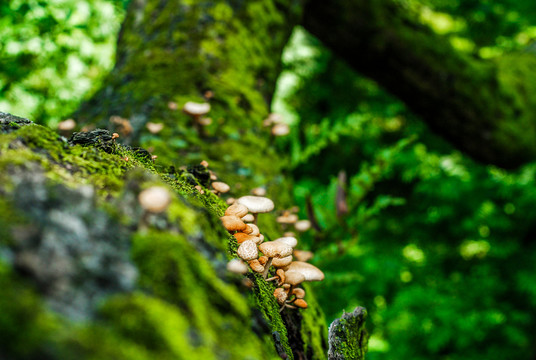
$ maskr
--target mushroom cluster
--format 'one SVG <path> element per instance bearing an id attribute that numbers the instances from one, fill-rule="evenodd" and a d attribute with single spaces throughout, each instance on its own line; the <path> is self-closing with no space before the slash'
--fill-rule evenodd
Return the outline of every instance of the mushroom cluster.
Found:
<path id="1" fill-rule="evenodd" d="M 243 261 L 247 262 L 249 266 L 254 272 L 261 273 L 265 281 L 274 281 L 278 287 L 274 292 L 274 296 L 281 307 L 281 311 L 287 308 L 306 308 L 307 304 L 304 299 L 305 291 L 297 286 L 305 281 L 322 281 L 325 275 L 316 267 L 303 261 L 293 261 L 293 253 L 302 255 L 298 250 L 294 250 L 298 242 L 295 237 L 287 236 L 271 241 L 264 242 L 264 238 L 256 224 L 258 214 L 273 211 L 274 205 L 269 198 L 258 196 L 243 196 L 227 208 L 221 220 L 224 226 L 235 238 L 238 244 L 237 254 Z M 267 279 L 271 267 L 275 268 L 275 275 Z M 310 258 L 300 256 L 299 260 Z"/>

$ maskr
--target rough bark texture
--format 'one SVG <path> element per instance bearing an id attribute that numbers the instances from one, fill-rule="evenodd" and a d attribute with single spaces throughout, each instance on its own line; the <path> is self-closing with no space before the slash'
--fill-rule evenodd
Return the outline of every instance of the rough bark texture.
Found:
<path id="1" fill-rule="evenodd" d="M 332 1 L 312 0 L 307 2 L 304 13 L 303 25 L 356 70 L 376 80 L 383 86 L 402 100 L 437 132 L 474 158 L 510 169 L 536 158 L 536 76 L 533 70 L 536 65 L 536 57 L 532 54 L 515 54 L 488 61 L 477 59 L 453 49 L 447 38 L 439 35 L 420 23 L 408 8 L 393 0 L 368 1 L 364 0 L 340 0 Z"/>
<path id="2" fill-rule="evenodd" d="M 352 313 L 344 313 L 342 317 L 332 322 L 329 329 L 329 343 L 328 360 L 364 360 L 366 351 L 368 336 L 365 327 L 365 323 L 367 315 L 366 309 L 362 307 L 358 307 Z"/>

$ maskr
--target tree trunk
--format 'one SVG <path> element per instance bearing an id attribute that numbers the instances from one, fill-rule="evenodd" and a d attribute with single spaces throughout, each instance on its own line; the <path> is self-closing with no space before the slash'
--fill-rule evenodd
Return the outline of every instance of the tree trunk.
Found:
<path id="1" fill-rule="evenodd" d="M 233 196 L 245 195 L 253 186 L 264 185 L 280 209 L 291 207 L 289 183 L 280 175 L 285 160 L 268 145 L 273 139 L 259 125 L 267 114 L 279 67 L 279 57 L 301 9 L 298 2 L 269 0 L 202 2 L 155 0 L 132 0 L 118 43 L 117 64 L 100 92 L 80 108 L 75 117 L 88 128 L 106 127 L 121 134 L 118 140 L 109 131 L 97 130 L 73 136 L 68 143 L 50 130 L 21 119 L 0 113 L 0 285 L 0 350 L 0 358 L 86 359 L 95 358 L 134 359 L 234 359 L 249 358 L 326 359 L 327 345 L 325 322 L 311 290 L 307 289 L 308 310 L 286 309 L 281 313 L 273 295 L 274 285 L 250 272 L 246 277 L 230 274 L 225 267 L 228 259 L 234 256 L 237 246 L 235 239 L 224 231 L 218 218 L 227 205 L 204 187 L 202 194 L 195 186 L 209 186 L 207 169 L 197 165 L 184 172 L 171 165 L 193 165 L 204 158 L 233 189 Z M 179 110 L 186 101 L 210 101 L 212 124 L 199 133 L 191 118 Z M 142 191 L 153 185 L 165 189 L 171 196 L 170 205 L 162 212 L 148 211 L 138 200 Z M 281 235 L 274 219 L 267 214 L 260 217 L 259 226 L 268 239 Z M 165 124 L 158 136 L 150 133 L 146 127 L 148 122 Z M 147 151 L 118 143 L 148 147 L 159 158 L 155 161 Z"/>
<path id="2" fill-rule="evenodd" d="M 513 168 L 536 158 L 536 76 L 533 70 L 536 65 L 536 57 L 529 53 L 511 55 L 488 61 L 476 58 L 454 49 L 447 38 L 437 34 L 419 22 L 411 11 L 393 0 L 368 1 L 364 0 L 339 0 L 331 1 L 311 0 L 306 3 L 303 20 L 304 27 L 322 41 L 356 70 L 375 80 L 403 101 L 438 133 L 450 141 L 457 147 L 476 159 L 507 168 Z"/>

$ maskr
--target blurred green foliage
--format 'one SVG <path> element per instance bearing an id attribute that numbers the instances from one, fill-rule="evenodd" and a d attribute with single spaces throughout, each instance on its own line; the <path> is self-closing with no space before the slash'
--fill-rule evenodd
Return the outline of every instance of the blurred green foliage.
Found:
<path id="1" fill-rule="evenodd" d="M 536 300 L 536 231 L 535 186 L 536 164 L 529 164 L 515 172 L 475 163 L 430 131 L 399 101 L 388 94 L 373 82 L 355 73 L 303 30 L 298 29 L 283 56 L 285 69 L 280 80 L 273 110 L 284 113 L 292 127 L 291 134 L 278 145 L 293 156 L 289 173 L 295 180 L 295 197 L 301 208 L 301 217 L 307 216 L 306 205 L 309 201 L 322 231 L 310 231 L 301 237 L 301 243 L 315 251 L 314 263 L 326 272 L 326 280 L 315 288 L 329 321 L 339 316 L 342 308 L 350 312 L 357 305 L 366 306 L 371 316 L 367 326 L 372 333 L 367 359 L 532 359 L 536 350 L 534 343 Z M 409 11 L 419 11 L 423 21 L 452 39 L 455 48 L 484 57 L 499 56 L 506 51 L 522 51 L 533 39 L 536 10 L 529 1 L 431 1 L 405 1 Z M 337 194 L 345 193 L 344 203 L 347 213 L 337 214 Z M 346 175 L 346 182 L 338 178 L 342 170 Z"/>
<path id="2" fill-rule="evenodd" d="M 63 118 L 70 115 L 77 107 L 83 98 L 99 88 L 105 75 L 112 67 L 117 35 L 127 0 L 90 0 L 86 1 L 68 0 L 9 0 L 0 4 L 0 111 L 8 112 L 30 118 L 39 123 L 53 125 Z"/>

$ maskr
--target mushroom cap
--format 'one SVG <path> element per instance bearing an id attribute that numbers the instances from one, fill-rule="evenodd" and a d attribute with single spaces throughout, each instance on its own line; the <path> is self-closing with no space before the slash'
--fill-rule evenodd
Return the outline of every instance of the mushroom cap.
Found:
<path id="1" fill-rule="evenodd" d="M 203 126 L 207 126 L 211 124 L 212 122 L 212 118 L 209 118 L 206 117 L 198 119 L 198 123 Z"/>
<path id="2" fill-rule="evenodd" d="M 227 263 L 227 270 L 233 273 L 242 274 L 243 274 L 247 273 L 248 269 L 247 265 L 242 261 L 238 259 L 233 259 Z"/>
<path id="3" fill-rule="evenodd" d="M 230 199 L 229 197 L 226 201 L 227 204 L 229 205 L 233 205 L 235 203 L 236 199 L 231 197 Z"/>
<path id="4" fill-rule="evenodd" d="M 243 241 L 249 240 L 255 242 L 257 245 L 257 243 L 259 240 L 257 236 L 254 236 L 246 234 L 242 232 L 238 232 L 233 235 L 236 239 L 239 244 L 245 242 Z"/>
<path id="5" fill-rule="evenodd" d="M 246 214 L 246 215 L 242 217 L 242 220 L 245 222 L 249 222 L 247 223 L 254 222 L 255 218 L 254 218 L 253 214 Z"/>
<path id="6" fill-rule="evenodd" d="M 271 199 L 265 197 L 253 196 L 247 195 L 249 196 L 243 196 L 238 199 L 238 203 L 245 205 L 249 210 L 250 212 L 255 213 L 264 213 L 269 212 L 273 210 L 275 205 Z"/>
<path id="7" fill-rule="evenodd" d="M 288 295 L 284 288 L 276 288 L 273 294 L 275 298 L 276 298 L 279 305 L 283 305 L 284 304 L 288 297 Z"/>
<path id="8" fill-rule="evenodd" d="M 146 125 L 146 127 L 150 133 L 155 134 L 159 133 L 164 127 L 164 124 L 162 123 L 158 123 L 148 122 Z"/>
<path id="9" fill-rule="evenodd" d="M 292 294 L 295 295 L 297 299 L 303 299 L 305 295 L 305 293 L 304 289 L 300 288 L 295 288 L 292 290 Z"/>
<path id="10" fill-rule="evenodd" d="M 286 269 L 286 276 L 290 272 L 298 272 L 302 273 L 305 277 L 305 281 L 320 281 L 324 279 L 324 273 L 319 269 L 313 265 L 305 262 L 297 261 L 293 261 Z"/>
<path id="11" fill-rule="evenodd" d="M 301 272 L 295 271 L 287 271 L 285 274 L 285 283 L 292 285 L 297 285 L 305 281 L 305 277 Z"/>
<path id="12" fill-rule="evenodd" d="M 245 229 L 246 229 L 246 225 L 241 219 L 236 216 L 224 216 L 219 219 L 222 221 L 224 227 L 229 231 L 241 231 Z"/>
<path id="13" fill-rule="evenodd" d="M 258 260 L 262 265 L 266 264 L 268 260 L 268 257 L 266 256 L 260 256 Z"/>
<path id="14" fill-rule="evenodd" d="M 294 228 L 298 231 L 303 232 L 308 230 L 311 226 L 311 222 L 308 220 L 299 220 L 294 224 Z"/>
<path id="15" fill-rule="evenodd" d="M 277 123 L 272 127 L 271 132 L 273 136 L 284 136 L 290 133 L 290 127 L 288 124 L 284 123 Z"/>
<path id="16" fill-rule="evenodd" d="M 235 216 L 241 218 L 249 212 L 248 208 L 244 205 L 236 203 L 234 203 L 226 209 L 225 214 L 225 215 L 230 216 L 230 215 Z"/>
<path id="17" fill-rule="evenodd" d="M 216 181 L 211 184 L 213 189 L 221 193 L 225 193 L 229 191 L 230 190 L 230 186 L 227 184 L 223 182 Z"/>
<path id="18" fill-rule="evenodd" d="M 303 308 L 305 308 L 304 309 L 308 307 L 308 305 L 304 299 L 298 298 L 292 303 L 298 307 Z"/>
<path id="19" fill-rule="evenodd" d="M 267 192 L 265 188 L 263 187 L 256 187 L 251 190 L 251 193 L 256 196 L 265 196 Z"/>
<path id="20" fill-rule="evenodd" d="M 147 211 L 154 213 L 160 213 L 166 210 L 169 205 L 171 201 L 171 196 L 169 192 L 166 188 L 159 186 L 152 186 L 139 193 L 138 200 L 141 206 Z"/>
<path id="21" fill-rule="evenodd" d="M 284 283 L 285 281 L 285 274 L 283 269 L 277 269 L 276 271 L 276 275 L 279 276 L 280 280 L 280 283 Z"/>
<path id="22" fill-rule="evenodd" d="M 272 266 L 273 266 L 277 268 L 284 267 L 288 265 L 292 262 L 292 255 L 287 256 L 282 258 L 274 258 L 272 261 Z"/>
<path id="23" fill-rule="evenodd" d="M 279 242 L 287 245 L 293 248 L 296 247 L 298 241 L 297 240 L 295 237 L 282 237 L 275 240 L 273 241 L 275 242 Z"/>
<path id="24" fill-rule="evenodd" d="M 73 130 L 76 126 L 76 121 L 73 119 L 67 119 L 58 123 L 58 129 L 62 131 L 68 131 Z"/>
<path id="25" fill-rule="evenodd" d="M 258 273 L 262 273 L 264 270 L 264 266 L 257 260 L 259 259 L 256 259 L 249 261 L 249 264 L 253 271 Z"/>
<path id="26" fill-rule="evenodd" d="M 188 102 L 183 105 L 183 110 L 186 114 L 194 116 L 199 116 L 207 114 L 210 110 L 210 104 L 208 103 L 204 103 Z"/>
<path id="27" fill-rule="evenodd" d="M 284 234 L 283 232 L 283 237 L 295 237 L 296 234 L 293 232 L 285 232 Z"/>
<path id="28" fill-rule="evenodd" d="M 282 242 L 271 241 L 269 242 L 265 242 L 259 245 L 259 250 L 265 255 L 272 258 L 277 257 L 284 257 L 288 256 L 292 254 L 293 248 Z"/>
<path id="29" fill-rule="evenodd" d="M 254 242 L 250 240 L 246 240 L 238 247 L 237 251 L 237 255 L 241 258 L 246 261 L 249 261 L 257 259 L 258 255 L 258 251 L 257 246 Z"/>
<path id="30" fill-rule="evenodd" d="M 294 214 L 288 213 L 289 214 L 285 214 L 276 218 L 276 221 L 281 224 L 293 224 L 297 222 L 298 220 L 298 216 Z"/>
<path id="31" fill-rule="evenodd" d="M 251 231 L 250 235 L 254 236 L 258 236 L 260 233 L 260 231 L 257 225 L 253 224 L 247 224 L 247 225 L 251 230 Z M 242 220 L 244 221 L 243 218 Z"/>
<path id="32" fill-rule="evenodd" d="M 304 250 L 294 250 L 293 255 L 298 261 L 305 262 L 309 260 L 314 256 L 313 252 Z"/>

